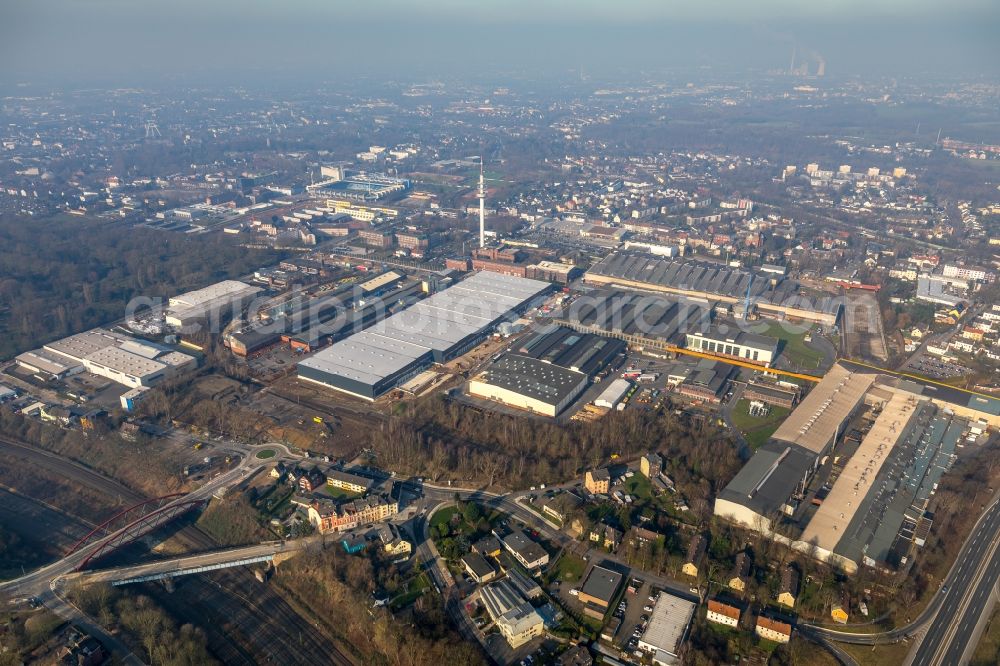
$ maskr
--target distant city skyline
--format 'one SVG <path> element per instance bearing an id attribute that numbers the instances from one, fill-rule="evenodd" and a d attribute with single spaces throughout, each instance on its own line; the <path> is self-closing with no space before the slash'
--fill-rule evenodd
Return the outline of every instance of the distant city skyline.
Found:
<path id="1" fill-rule="evenodd" d="M 9 2 L 0 12 L 0 55 L 6 63 L 0 79 L 5 84 L 39 80 L 66 83 L 136 84 L 189 77 L 245 83 L 263 77 L 321 76 L 334 80 L 376 75 L 401 79 L 433 75 L 488 76 L 522 72 L 541 77 L 565 76 L 582 68 L 597 76 L 613 76 L 639 68 L 651 71 L 666 69 L 735 73 L 787 69 L 793 47 L 803 56 L 822 53 L 828 76 L 853 75 L 907 76 L 927 73 L 993 77 L 1000 73 L 1000 52 L 994 33 L 1000 22 L 999 4 L 982 0 L 963 0 L 946 4 L 928 1 L 804 3 L 775 0 L 754 3 L 710 2 L 683 3 L 642 0 L 620 3 L 556 0 L 471 3 L 452 0 L 416 3 L 382 0 L 355 6 L 304 0 L 278 4 L 259 2 L 211 2 L 136 3 L 119 0 Z"/>

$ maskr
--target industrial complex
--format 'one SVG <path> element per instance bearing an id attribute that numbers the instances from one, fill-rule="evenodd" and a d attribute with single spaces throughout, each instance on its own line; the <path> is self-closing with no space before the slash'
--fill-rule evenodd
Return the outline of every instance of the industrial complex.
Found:
<path id="1" fill-rule="evenodd" d="M 48 379 L 60 380 L 86 371 L 132 388 L 152 386 L 167 378 L 196 365 L 196 358 L 166 346 L 128 337 L 102 329 L 95 329 L 50 343 L 38 349 L 20 354 L 16 359 L 19 367 Z"/>
<path id="2" fill-rule="evenodd" d="M 175 296 L 170 298 L 165 315 L 165 324 L 180 329 L 212 321 L 221 321 L 241 311 L 263 289 L 235 280 L 226 280 L 207 287 Z"/>
<path id="3" fill-rule="evenodd" d="M 549 283 L 529 279 L 490 273 L 478 273 L 380 322 L 375 326 L 336 343 L 298 364 L 298 377 L 369 400 L 374 399 L 413 376 L 433 363 L 444 362 L 464 353 L 481 341 L 495 325 L 524 309 L 550 289 Z"/>
<path id="4" fill-rule="evenodd" d="M 563 411 L 587 386 L 591 379 L 617 357 L 623 356 L 626 346 L 624 342 L 591 334 L 580 334 L 564 326 L 538 333 L 529 338 L 513 352 L 502 354 L 482 373 L 471 380 L 468 389 L 470 394 L 543 415 L 553 417 Z"/>
<path id="5" fill-rule="evenodd" d="M 893 569 L 906 562 L 913 547 L 919 547 L 932 519 L 927 507 L 941 477 L 951 466 L 970 434 L 1000 421 L 999 401 L 974 400 L 968 393 L 945 390 L 883 374 L 853 371 L 837 363 L 776 430 L 768 442 L 761 446 L 715 501 L 715 514 L 787 543 L 798 550 L 854 573 L 860 565 Z"/>
<path id="6" fill-rule="evenodd" d="M 734 312 L 740 315 L 748 300 L 751 308 L 763 314 L 830 325 L 836 324 L 842 306 L 837 299 L 826 297 L 810 302 L 800 296 L 800 286 L 795 282 L 773 273 L 731 267 L 727 265 L 691 259 L 669 258 L 638 252 L 612 252 L 592 267 L 585 275 L 586 282 L 597 285 L 615 285 L 705 299 L 733 305 Z"/>

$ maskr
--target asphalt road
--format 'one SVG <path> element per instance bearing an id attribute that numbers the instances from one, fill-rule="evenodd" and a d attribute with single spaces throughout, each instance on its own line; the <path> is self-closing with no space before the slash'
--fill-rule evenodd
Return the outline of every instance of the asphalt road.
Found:
<path id="1" fill-rule="evenodd" d="M 299 551 L 321 540 L 312 537 L 290 541 L 279 541 L 177 557 L 134 565 L 89 571 L 78 572 L 67 575 L 61 578 L 68 583 L 78 581 L 85 584 L 100 582 L 113 582 L 154 575 L 173 573 L 204 567 L 234 562 L 252 558 Z"/>
<path id="2" fill-rule="evenodd" d="M 964 552 L 950 580 L 948 592 L 938 595 L 945 597 L 939 611 L 916 648 L 911 653 L 913 666 L 928 666 L 960 664 L 969 645 L 978 622 L 986 609 L 991 606 L 986 601 L 1000 578 L 1000 504 L 994 503 L 982 521 L 968 550 Z"/>
<path id="3" fill-rule="evenodd" d="M 913 622 L 887 632 L 875 633 L 854 633 L 829 629 L 813 625 L 802 625 L 804 629 L 817 636 L 828 640 L 851 644 L 866 645 L 893 643 L 915 637 L 917 641 L 910 654 L 928 660 L 927 651 L 933 655 L 944 642 L 964 648 L 964 644 L 956 640 L 949 628 L 955 626 L 956 612 L 980 615 L 984 607 L 967 603 L 970 595 L 977 594 L 980 578 L 983 574 L 992 575 L 995 584 L 1000 567 L 1000 549 L 994 550 L 994 546 L 1000 539 L 1000 500 L 994 499 L 970 534 L 939 591 Z M 922 664 L 950 664 L 959 662 L 931 660 L 916 662 Z M 964 617 L 962 621 L 974 629 L 976 622 Z M 959 625 L 966 637 L 971 636 Z M 926 633 L 920 634 L 926 628 Z"/>

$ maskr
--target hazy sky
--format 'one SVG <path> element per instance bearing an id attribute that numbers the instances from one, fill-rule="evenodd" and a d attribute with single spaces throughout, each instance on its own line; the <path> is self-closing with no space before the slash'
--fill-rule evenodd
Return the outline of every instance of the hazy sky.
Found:
<path id="1" fill-rule="evenodd" d="M 748 69 L 786 68 L 794 45 L 800 54 L 820 53 L 827 62 L 827 75 L 868 73 L 902 76 L 925 72 L 1000 75 L 1000 0 L 684 0 L 213 0 L 0 0 L 0 78 L 4 81 L 75 81 L 84 86 L 90 83 L 150 84 L 161 78 L 248 81 L 257 78 L 319 76 L 333 80 L 375 74 L 399 79 L 474 73 L 487 78 L 495 72 L 557 76 L 581 68 L 599 78 L 636 70 L 685 69 L 739 74 Z"/>

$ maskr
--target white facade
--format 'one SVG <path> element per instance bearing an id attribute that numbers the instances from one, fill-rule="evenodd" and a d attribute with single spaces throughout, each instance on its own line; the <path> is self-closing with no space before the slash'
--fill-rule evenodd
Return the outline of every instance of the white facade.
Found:
<path id="1" fill-rule="evenodd" d="M 627 394 L 632 385 L 629 381 L 623 378 L 618 378 L 611 383 L 599 396 L 594 402 L 595 406 L 610 409 L 614 408 L 617 403 Z"/>
<path id="2" fill-rule="evenodd" d="M 162 346 L 116 334 L 102 329 L 94 329 L 47 344 L 44 348 L 21 354 L 16 361 L 25 368 L 41 371 L 59 378 L 85 371 L 107 378 L 131 388 L 150 386 L 169 376 L 196 365 L 196 358 Z"/>
<path id="3" fill-rule="evenodd" d="M 707 621 L 735 628 L 738 624 L 738 619 L 729 616 L 722 613 L 719 613 L 709 609 L 707 613 Z"/>

